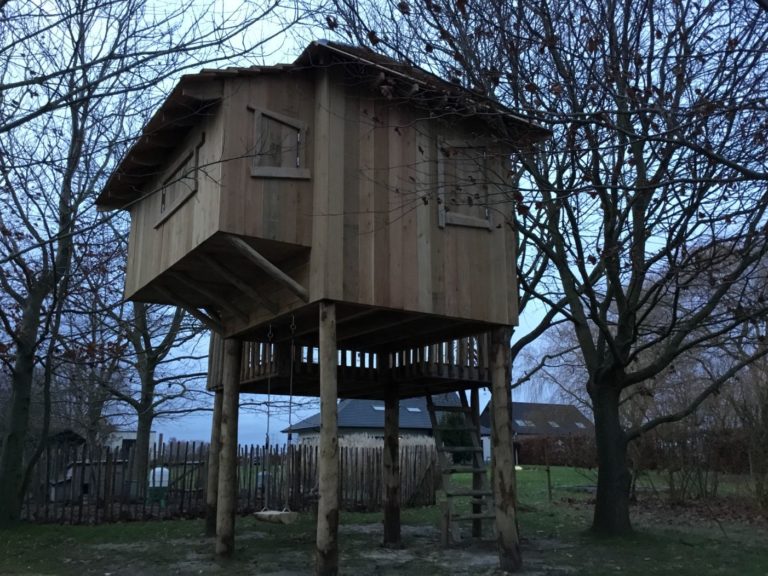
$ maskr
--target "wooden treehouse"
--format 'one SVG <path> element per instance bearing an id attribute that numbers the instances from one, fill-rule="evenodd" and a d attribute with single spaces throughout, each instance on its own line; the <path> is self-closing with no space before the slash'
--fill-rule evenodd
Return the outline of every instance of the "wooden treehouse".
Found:
<path id="1" fill-rule="evenodd" d="M 336 573 L 336 402 L 338 397 L 381 398 L 386 404 L 385 544 L 400 543 L 397 442 L 397 399 L 490 386 L 494 397 L 494 458 L 499 469 L 492 513 L 496 519 L 502 565 L 509 567 L 516 552 L 511 455 L 508 415 L 508 328 L 517 323 L 516 238 L 511 219 L 515 196 L 509 179 L 511 151 L 547 137 L 548 131 L 480 96 L 420 70 L 363 49 L 316 41 L 291 65 L 202 71 L 182 78 L 110 178 L 97 203 L 104 209 L 129 209 L 131 219 L 125 296 L 133 300 L 181 306 L 218 334 L 211 358 L 211 378 L 217 399 L 212 438 L 221 448 L 212 508 L 217 508 L 217 551 L 224 556 L 232 551 L 237 399 L 240 392 L 321 396 L 322 427 L 317 572 Z M 477 417 L 477 406 L 463 406 L 470 421 Z"/>

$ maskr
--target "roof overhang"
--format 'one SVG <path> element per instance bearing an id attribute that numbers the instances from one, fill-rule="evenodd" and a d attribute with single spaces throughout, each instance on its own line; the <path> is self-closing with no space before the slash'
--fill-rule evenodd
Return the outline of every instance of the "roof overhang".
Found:
<path id="1" fill-rule="evenodd" d="M 168 156 L 194 125 L 199 124 L 206 115 L 212 114 L 223 97 L 225 79 L 297 72 L 337 64 L 343 66 L 347 74 L 370 78 L 372 88 L 391 100 L 422 108 L 442 117 L 459 117 L 479 119 L 500 138 L 515 146 L 525 146 L 551 137 L 551 132 L 531 119 L 520 115 L 491 99 L 444 80 L 424 70 L 379 54 L 365 48 L 324 41 L 315 41 L 310 44 L 292 65 L 204 70 L 196 74 L 184 75 L 143 129 L 141 134 L 119 163 L 96 200 L 98 209 L 127 209 L 140 200 L 147 184 L 167 162 Z"/>
<path id="2" fill-rule="evenodd" d="M 364 47 L 358 47 L 321 40 L 312 42 L 295 62 L 294 66 L 311 67 L 326 67 L 336 64 L 342 64 L 350 74 L 361 77 L 368 75 L 381 95 L 391 100 L 422 108 L 442 117 L 461 117 L 483 120 L 487 127 L 514 146 L 523 146 L 544 140 L 552 136 L 552 132 L 530 118 L 519 114 L 495 100 L 484 95 L 443 79 L 425 70 L 403 61 L 396 60 Z"/>

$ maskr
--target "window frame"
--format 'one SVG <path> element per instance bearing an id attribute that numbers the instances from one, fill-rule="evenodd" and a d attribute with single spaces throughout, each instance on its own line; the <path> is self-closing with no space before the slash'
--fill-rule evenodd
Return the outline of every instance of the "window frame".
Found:
<path id="1" fill-rule="evenodd" d="M 447 191 L 448 185 L 445 180 L 445 149 L 471 149 L 482 150 L 484 155 L 483 169 L 487 177 L 489 169 L 489 147 L 488 142 L 481 140 L 454 140 L 438 137 L 437 144 L 438 148 L 437 153 L 438 201 L 438 226 L 443 229 L 450 225 L 482 229 L 492 231 L 491 210 L 485 205 L 485 218 L 478 217 L 451 211 L 446 205 Z M 491 183 L 487 180 L 487 186 L 490 187 Z"/>
<path id="2" fill-rule="evenodd" d="M 187 150 L 173 165 L 173 169 L 168 176 L 163 179 L 163 183 L 159 190 L 160 198 L 160 215 L 154 226 L 155 230 L 162 225 L 172 216 L 191 198 L 196 194 L 199 188 L 199 162 L 200 150 L 205 142 L 205 132 L 202 132 L 198 143 L 193 146 L 191 150 Z M 189 170 L 193 176 L 189 179 L 194 184 L 191 188 L 181 194 L 168 205 L 164 205 L 164 199 L 167 187 L 170 183 L 180 179 L 178 176 L 180 171 L 184 169 L 190 159 L 194 159 Z"/>
<path id="3" fill-rule="evenodd" d="M 248 148 L 254 151 L 254 156 L 251 161 L 250 170 L 250 177 L 257 178 L 304 179 L 311 179 L 311 171 L 307 168 L 308 162 L 307 146 L 308 128 L 306 123 L 298 119 L 266 109 L 258 107 L 248 106 L 247 110 L 253 114 L 251 129 L 252 144 Z M 269 118 L 277 122 L 296 129 L 298 134 L 297 157 L 299 166 L 265 166 L 257 165 L 259 158 L 255 153 L 261 130 L 263 117 Z"/>

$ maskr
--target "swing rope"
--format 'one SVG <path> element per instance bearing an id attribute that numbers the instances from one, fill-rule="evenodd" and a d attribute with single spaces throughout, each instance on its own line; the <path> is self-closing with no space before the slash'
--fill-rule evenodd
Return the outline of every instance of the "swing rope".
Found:
<path id="1" fill-rule="evenodd" d="M 282 467 L 285 477 L 283 484 L 283 491 L 284 505 L 281 511 L 269 510 L 269 490 L 273 485 L 270 470 L 270 455 L 271 395 L 271 382 L 272 366 L 276 350 L 274 343 L 274 336 L 271 324 L 268 331 L 267 357 L 267 413 L 265 465 L 262 477 L 262 486 L 264 497 L 264 506 L 261 512 L 256 513 L 256 517 L 262 520 L 286 524 L 291 523 L 297 518 L 297 513 L 291 511 L 289 504 L 290 492 L 288 482 L 292 456 L 290 452 L 291 438 L 293 390 L 295 349 L 295 319 L 292 315 L 290 324 L 291 336 L 290 342 L 289 397 L 289 427 L 286 459 Z"/>
<path id="2" fill-rule="evenodd" d="M 289 501 L 290 497 L 290 490 L 288 482 L 289 474 L 292 470 L 293 456 L 291 452 L 292 436 L 292 409 L 295 353 L 295 333 L 296 327 L 295 322 L 295 318 L 292 314 L 290 327 L 291 335 L 290 343 L 289 386 L 289 401 L 288 428 L 286 457 L 287 459 L 286 464 L 287 468 L 286 479 L 284 483 L 284 511 L 290 511 Z"/>

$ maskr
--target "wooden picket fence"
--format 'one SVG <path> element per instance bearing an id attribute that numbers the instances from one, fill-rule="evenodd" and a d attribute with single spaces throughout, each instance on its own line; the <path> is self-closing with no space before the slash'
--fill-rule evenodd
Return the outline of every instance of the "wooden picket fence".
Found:
<path id="1" fill-rule="evenodd" d="M 119 521 L 200 517 L 205 513 L 208 454 L 208 444 L 173 442 L 151 447 L 148 478 L 134 478 L 134 449 L 113 449 L 84 445 L 49 449 L 42 457 L 33 472 L 24 503 L 23 516 L 27 521 L 75 524 L 95 524 Z M 313 510 L 318 498 L 318 449 L 316 445 L 265 446 L 250 445 L 238 447 L 238 513 L 247 514 L 266 508 L 304 511 Z M 372 511 L 381 509 L 383 489 L 383 446 L 341 446 L 340 451 L 340 502 L 343 510 Z M 431 445 L 406 445 L 401 447 L 401 496 L 404 507 L 433 505 L 439 479 L 435 448 Z"/>

